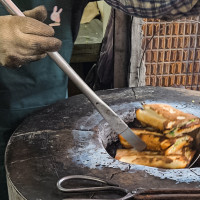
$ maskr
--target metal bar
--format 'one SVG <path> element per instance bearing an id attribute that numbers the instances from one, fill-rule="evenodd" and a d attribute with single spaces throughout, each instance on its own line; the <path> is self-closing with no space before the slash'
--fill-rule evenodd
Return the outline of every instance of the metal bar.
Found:
<path id="1" fill-rule="evenodd" d="M 155 189 L 147 190 L 139 192 L 137 193 L 140 195 L 158 194 L 200 194 L 200 188 L 190 189 L 192 188 L 186 189 L 188 188 L 172 189 L 167 188 L 163 188 L 161 189 Z"/>
<path id="2" fill-rule="evenodd" d="M 179 199 L 184 200 L 193 200 L 200 199 L 200 189 L 189 189 L 185 188 L 175 189 L 161 188 L 163 189 L 154 189 L 146 191 L 144 191 L 140 192 L 134 196 L 134 200 L 175 200 Z"/>
<path id="3" fill-rule="evenodd" d="M 134 197 L 134 200 L 175 200 L 179 199 L 184 200 L 195 200 L 200 199 L 200 194 L 154 194 L 156 195 L 151 194 L 149 195 L 139 195 Z"/>

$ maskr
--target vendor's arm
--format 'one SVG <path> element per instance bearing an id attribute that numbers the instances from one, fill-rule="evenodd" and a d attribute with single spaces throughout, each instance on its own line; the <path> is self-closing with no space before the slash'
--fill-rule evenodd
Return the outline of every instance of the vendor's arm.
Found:
<path id="1" fill-rule="evenodd" d="M 200 1 L 198 0 L 105 0 L 108 4 L 115 8 L 119 9 L 130 15 L 137 16 L 135 17 L 150 18 L 160 18 L 171 19 L 183 17 L 187 16 L 198 15 L 200 14 Z"/>
<path id="2" fill-rule="evenodd" d="M 41 22 L 46 19 L 47 15 L 47 11 L 42 5 L 32 10 L 25 12 L 26 17 L 14 16 L 9 15 L 7 16 L 0 16 L 0 22 L 1 26 L 0 31 L 0 65 L 8 67 L 17 67 L 24 64 L 28 62 L 35 61 L 45 57 L 47 52 L 56 51 L 60 48 L 62 42 L 54 37 L 54 32 L 53 28 Z"/>

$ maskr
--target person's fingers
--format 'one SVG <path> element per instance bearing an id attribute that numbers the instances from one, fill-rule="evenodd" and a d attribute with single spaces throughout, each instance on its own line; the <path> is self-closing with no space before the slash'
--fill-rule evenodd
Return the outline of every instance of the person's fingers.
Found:
<path id="1" fill-rule="evenodd" d="M 47 18 L 47 11 L 45 7 L 43 6 L 39 6 L 31 10 L 29 10 L 24 12 L 24 15 L 28 17 L 33 18 L 42 22 Z"/>
<path id="2" fill-rule="evenodd" d="M 18 20 L 18 26 L 21 32 L 23 33 L 36 35 L 47 36 L 47 37 L 55 35 L 54 34 L 54 29 L 51 27 L 39 21 L 32 18 L 26 17 L 18 17 L 16 21 L 16 24 Z"/>
<path id="3" fill-rule="evenodd" d="M 0 21 L 3 26 L 0 30 L 0 47 L 1 45 L 0 54 L 0 64 L 3 66 L 13 67 L 17 67 L 25 63 L 35 61 L 40 59 L 44 57 L 47 52 L 52 52 L 57 51 L 60 49 L 62 42 L 58 39 L 54 37 L 54 32 L 53 28 L 35 19 L 29 17 L 11 16 L 4 16 L 0 17 Z"/>
<path id="4" fill-rule="evenodd" d="M 7 64 L 3 65 L 6 67 L 13 68 L 18 68 L 27 63 L 39 60 L 46 57 L 47 54 L 45 52 L 44 54 L 36 55 L 26 56 L 22 56 L 18 54 L 14 55 L 12 55 L 8 56 L 5 62 Z"/>
<path id="5" fill-rule="evenodd" d="M 32 35 L 24 34 L 23 38 L 22 36 L 23 42 L 20 43 L 22 44 L 18 44 L 21 46 L 21 50 L 25 51 L 24 52 L 24 54 L 26 54 L 28 53 L 27 50 L 28 49 L 30 55 L 30 53 L 34 54 L 38 54 L 42 53 L 58 51 L 61 47 L 62 43 L 61 40 L 58 39 L 54 37 L 48 37 Z"/>

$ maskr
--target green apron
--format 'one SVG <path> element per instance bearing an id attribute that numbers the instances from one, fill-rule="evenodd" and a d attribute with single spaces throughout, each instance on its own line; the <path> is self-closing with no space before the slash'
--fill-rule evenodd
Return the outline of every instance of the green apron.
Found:
<path id="1" fill-rule="evenodd" d="M 66 98 L 67 94 L 67 77 L 49 57 L 47 57 L 39 61 L 30 63 L 18 69 L 10 69 L 0 66 L 0 200 L 7 200 L 7 191 L 5 182 L 4 167 L 3 169 L 4 155 L 6 145 L 12 133 L 23 120 L 27 116 L 34 111 L 40 109 L 45 106 L 53 103 L 58 100 Z M 62 8 L 63 10 L 60 15 L 61 19 L 61 25 L 54 27 L 56 37 L 62 40 L 63 44 L 59 52 L 69 63 L 72 52 L 73 44 L 73 39 L 71 27 L 72 15 L 72 3 L 74 0 L 16 0 L 12 1 L 23 11 L 28 10 L 40 5 L 45 5 L 48 12 L 48 18 L 45 23 L 49 24 L 54 22 L 50 19 L 50 16 L 53 11 L 54 6 L 58 6 L 58 9 Z M 0 15 L 7 15 L 8 13 L 0 3 Z"/>

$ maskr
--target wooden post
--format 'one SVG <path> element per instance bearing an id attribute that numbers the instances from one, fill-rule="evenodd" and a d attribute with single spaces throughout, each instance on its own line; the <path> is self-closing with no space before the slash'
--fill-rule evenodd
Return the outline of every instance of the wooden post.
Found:
<path id="1" fill-rule="evenodd" d="M 115 23 L 114 32 L 114 88 L 121 88 L 126 87 L 128 86 L 128 82 L 127 77 L 130 60 L 131 32 L 131 16 L 129 16 L 120 11 L 116 10 L 115 9 L 114 21 L 115 20 L 114 25 Z"/>

